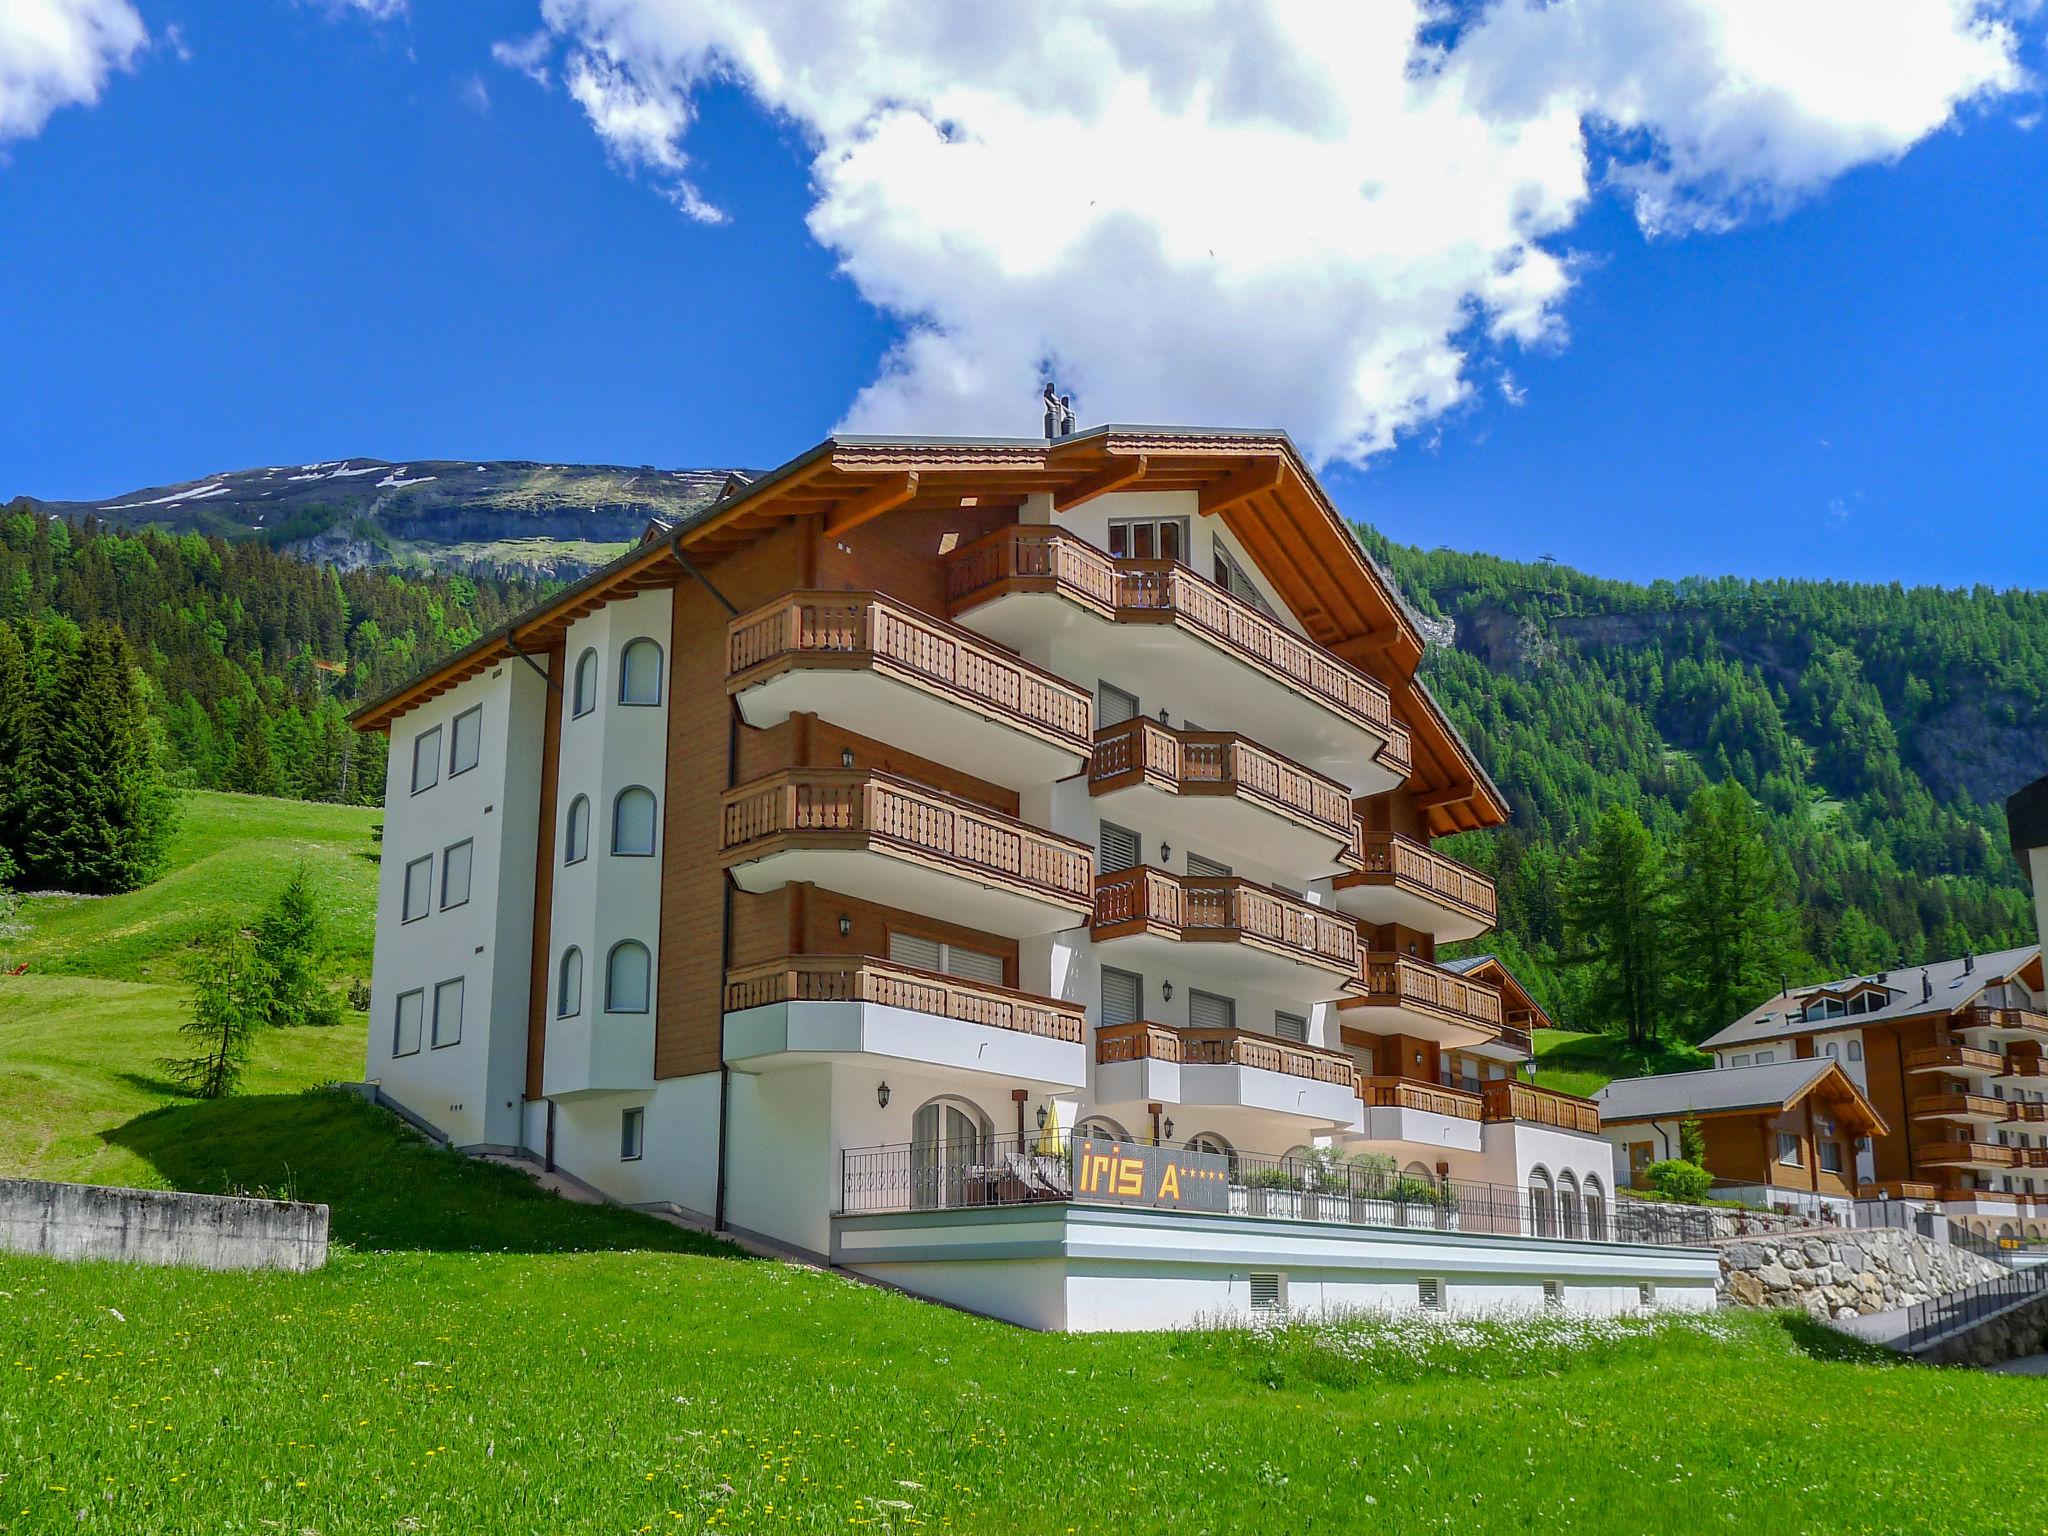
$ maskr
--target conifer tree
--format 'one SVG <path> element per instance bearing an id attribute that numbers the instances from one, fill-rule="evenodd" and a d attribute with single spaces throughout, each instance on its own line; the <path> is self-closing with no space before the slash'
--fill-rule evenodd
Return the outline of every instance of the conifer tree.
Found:
<path id="1" fill-rule="evenodd" d="M 240 739 L 222 777 L 223 788 L 247 794 L 274 796 L 280 793 L 280 779 L 271 751 L 265 717 L 259 706 L 252 706 L 243 713 Z"/>
<path id="2" fill-rule="evenodd" d="M 1562 894 L 1567 932 L 1575 949 L 1566 959 L 1589 969 L 1592 978 L 1583 1001 L 1593 1024 L 1621 1031 L 1632 1045 L 1645 1045 L 1657 1037 L 1667 999 L 1669 895 L 1661 852 L 1638 816 L 1625 806 L 1612 805 L 1598 818 L 1586 845 L 1567 868 Z"/>
<path id="3" fill-rule="evenodd" d="M 183 972 L 192 992 L 190 1014 L 180 1028 L 180 1035 L 193 1044 L 194 1056 L 164 1059 L 161 1065 L 190 1092 L 199 1098 L 216 1099 L 232 1094 L 245 1069 L 254 1031 L 262 1026 L 269 990 L 268 979 L 249 936 L 231 925 L 223 925 L 202 938 L 188 954 Z"/>
<path id="4" fill-rule="evenodd" d="M 1698 1039 L 1729 1024 L 1774 990 L 1792 969 L 1803 967 L 1797 953 L 1796 924 L 1790 905 L 1792 878 L 1783 854 L 1770 842 L 1749 793 L 1734 778 L 1696 792 L 1688 806 L 1678 845 L 1671 951 L 1677 988 L 1685 1008 L 1691 1038 Z"/>
<path id="5" fill-rule="evenodd" d="M 11 875 L 21 847 L 20 796 L 26 758 L 33 693 L 26 652 L 13 626 L 0 619 L 0 862 Z"/>
<path id="6" fill-rule="evenodd" d="M 255 954 L 263 969 L 267 990 L 265 1022 L 278 1027 L 339 1025 L 342 1017 L 335 997 L 318 975 L 318 964 L 325 951 L 324 922 L 306 870 L 302 864 L 293 874 L 258 920 L 255 931 Z"/>

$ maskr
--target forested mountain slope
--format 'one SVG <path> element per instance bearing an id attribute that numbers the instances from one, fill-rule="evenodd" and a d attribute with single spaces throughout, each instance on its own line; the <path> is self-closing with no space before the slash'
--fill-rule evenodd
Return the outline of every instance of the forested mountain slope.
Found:
<path id="1" fill-rule="evenodd" d="M 1363 532 L 1433 630 L 1426 677 L 1513 803 L 1516 818 L 1507 833 L 1460 839 L 1459 855 L 1497 872 L 1503 904 L 1502 942 L 1570 1018 L 1576 975 L 1556 962 L 1568 945 L 1559 899 L 1561 861 L 1607 804 L 1626 803 L 1668 847 L 1695 789 L 1733 776 L 1757 799 L 1772 841 L 1788 856 L 1805 969 L 1828 976 L 2032 940 L 2032 911 L 2005 838 L 2002 797 L 2048 770 L 2048 594 L 1978 588 L 1967 592 L 1807 581 L 1682 580 L 1644 586 L 1596 578 L 1559 566 L 1400 546 Z"/>

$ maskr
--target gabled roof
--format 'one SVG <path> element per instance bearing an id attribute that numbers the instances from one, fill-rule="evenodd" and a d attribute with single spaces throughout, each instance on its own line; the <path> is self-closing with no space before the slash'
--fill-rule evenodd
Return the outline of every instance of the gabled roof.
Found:
<path id="1" fill-rule="evenodd" d="M 1502 960 L 1491 952 L 1440 962 L 1442 968 L 1459 975 L 1467 975 L 1491 981 L 1502 989 L 1505 1004 L 1510 1011 L 1525 1011 L 1533 1014 L 1533 1028 L 1555 1028 L 1554 1020 L 1534 1000 Z"/>
<path id="2" fill-rule="evenodd" d="M 1033 494 L 1050 492 L 1057 512 L 1117 489 L 1193 491 L 1203 514 L 1218 516 L 1314 639 L 1341 658 L 1378 675 L 1412 734 L 1416 799 L 1438 834 L 1504 822 L 1507 804 L 1415 674 L 1425 648 L 1420 629 L 1388 577 L 1364 550 L 1284 431 L 1107 425 L 1055 439 L 834 436 L 770 472 L 731 478 L 721 499 L 684 517 L 492 634 L 357 711 L 353 720 L 361 729 L 384 729 L 401 714 L 514 653 L 551 646 L 573 620 L 641 587 L 673 585 L 680 559 L 702 566 L 731 554 L 800 516 L 817 515 L 825 537 L 839 537 L 867 520 L 896 510 L 958 506 L 969 496 L 981 507 L 1019 507 Z"/>
<path id="3" fill-rule="evenodd" d="M 2023 975 L 2031 986 L 2040 986 L 2041 945 L 2036 944 L 1963 959 L 1943 960 L 1864 977 L 1853 977 L 1794 989 L 1790 995 L 1778 994 L 1700 1043 L 1709 1050 L 1951 1012 L 1972 1002 L 1985 988 Z M 1845 997 L 1869 987 L 1883 988 L 1889 1000 L 1880 1009 L 1836 1018 L 1799 1021 L 1792 1018 L 1807 999 L 1826 995 Z"/>
<path id="4" fill-rule="evenodd" d="M 1851 1100 L 1874 1133 L 1885 1134 L 1886 1123 L 1838 1063 L 1822 1057 L 1763 1065 L 1715 1069 L 1615 1080 L 1594 1094 L 1604 1124 L 1676 1118 L 1691 1114 L 1733 1113 L 1754 1110 L 1782 1113 L 1825 1085 L 1831 1097 Z"/>

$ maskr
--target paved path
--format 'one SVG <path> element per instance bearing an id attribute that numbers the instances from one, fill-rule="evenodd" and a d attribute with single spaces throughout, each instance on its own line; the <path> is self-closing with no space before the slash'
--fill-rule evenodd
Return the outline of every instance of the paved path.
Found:
<path id="1" fill-rule="evenodd" d="M 2008 1361 L 1988 1367 L 1989 1371 L 1995 1373 L 2034 1376 L 2048 1376 L 2048 1354 L 2038 1354 Z"/>

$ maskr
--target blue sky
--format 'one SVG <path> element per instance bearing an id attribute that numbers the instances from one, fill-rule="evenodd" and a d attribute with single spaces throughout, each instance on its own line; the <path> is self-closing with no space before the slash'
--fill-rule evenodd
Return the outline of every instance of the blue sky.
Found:
<path id="1" fill-rule="evenodd" d="M 873 302 L 896 278 L 878 256 L 903 230 L 829 250 L 809 229 L 817 137 L 728 77 L 690 84 L 687 183 L 724 221 L 693 220 L 677 206 L 678 171 L 611 132 L 565 89 L 570 55 L 555 53 L 546 88 L 492 57 L 492 44 L 535 32 L 532 3 L 415 4 L 382 18 L 285 0 L 139 5 L 152 42 L 87 105 L 66 106 L 0 156 L 0 493 L 90 499 L 230 468 L 361 455 L 768 466 L 802 449 L 847 416 L 907 332 L 904 314 Z M 1549 300 L 1546 339 L 1456 335 L 1470 391 L 1400 424 L 1385 452 L 1335 453 L 1324 477 L 1345 509 L 1403 540 L 1563 561 L 1637 579 L 1705 572 L 2048 587 L 2048 295 L 2048 131 L 2031 88 L 1965 107 L 1890 163 L 1853 164 L 1723 228 L 1649 236 L 1622 191 L 1595 191 L 1541 247 L 1571 261 L 1571 285 Z M 1082 420 L 1145 419 L 1146 384 L 1077 349 Z M 1243 393 L 1209 390 L 1241 423 L 1289 426 L 1282 357 L 1243 368 Z M 1177 315 L 1132 291 L 1131 348 L 1172 331 Z M 1013 387 L 1025 420 L 1037 376 L 1019 366 Z M 2039 37 L 2025 37 L 2020 60 L 2040 70 Z"/>

